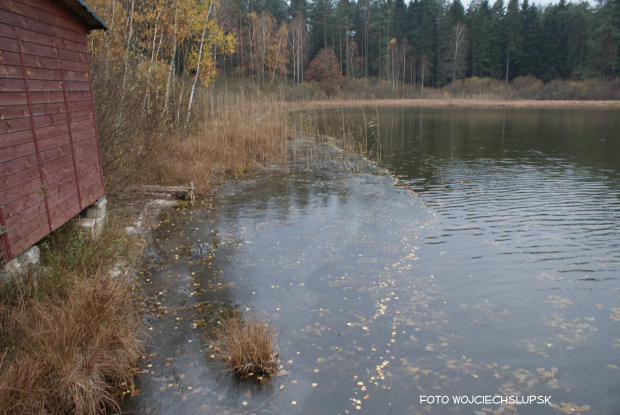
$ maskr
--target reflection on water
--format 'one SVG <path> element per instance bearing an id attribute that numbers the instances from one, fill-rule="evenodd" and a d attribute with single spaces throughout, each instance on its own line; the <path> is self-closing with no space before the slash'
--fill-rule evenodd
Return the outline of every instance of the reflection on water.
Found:
<path id="1" fill-rule="evenodd" d="M 551 111 L 389 110 L 371 116 L 355 111 L 335 113 L 325 119 L 326 133 L 343 128 L 354 133 L 381 168 L 353 174 L 330 157 L 301 160 L 285 169 L 262 172 L 242 182 L 231 183 L 205 205 L 179 211 L 170 224 L 159 229 L 160 269 L 149 276 L 154 314 L 151 320 L 154 350 L 138 397 L 129 402 L 126 409 L 152 413 L 270 413 L 293 414 L 469 413 L 542 414 L 569 413 L 616 414 L 620 407 L 620 307 L 619 303 L 620 239 L 620 119 L 614 111 Z M 265 382 L 236 381 L 221 372 L 221 364 L 210 359 L 209 344 L 199 333 L 219 311 L 234 306 L 252 309 L 270 317 L 282 329 L 282 375 Z M 518 405 L 506 400 L 512 396 L 536 396 L 534 403 Z M 476 403 L 454 401 L 463 397 Z"/>

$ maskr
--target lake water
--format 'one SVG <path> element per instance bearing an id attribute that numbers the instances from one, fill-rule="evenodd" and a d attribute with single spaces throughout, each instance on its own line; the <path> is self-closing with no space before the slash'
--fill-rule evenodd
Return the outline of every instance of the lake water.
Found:
<path id="1" fill-rule="evenodd" d="M 616 415 L 620 413 L 620 114 L 616 111 L 555 110 L 372 109 L 321 113 L 319 127 L 324 134 L 351 136 L 370 162 L 342 152 L 330 142 L 298 142 L 289 166 L 263 171 L 226 185 L 212 199 L 174 213 L 157 231 L 157 253 L 145 292 L 152 312 L 148 322 L 153 343 L 138 396 L 126 402 L 125 412 L 160 414 L 202 413 L 335 414 L 450 414 L 454 413 L 537 414 L 575 413 Z M 231 307 L 255 311 L 280 327 L 281 375 L 268 380 L 237 380 L 222 372 L 223 365 L 213 358 L 202 329 Z"/>

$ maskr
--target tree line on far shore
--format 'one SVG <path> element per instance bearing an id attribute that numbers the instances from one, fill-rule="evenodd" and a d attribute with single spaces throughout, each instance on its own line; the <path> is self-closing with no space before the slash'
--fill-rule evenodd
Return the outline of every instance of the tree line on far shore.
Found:
<path id="1" fill-rule="evenodd" d="M 92 5 L 108 24 L 110 29 L 104 36 L 104 51 L 126 57 L 142 55 L 144 70 L 151 76 L 157 70 L 168 74 L 168 85 L 174 76 L 186 74 L 207 85 L 219 73 L 240 77 L 249 77 L 257 84 L 283 82 L 298 84 L 310 80 L 335 84 L 358 78 L 372 78 L 419 87 L 441 87 L 457 80 L 472 77 L 500 79 L 507 83 L 517 77 L 530 76 L 546 82 L 555 79 L 576 80 L 597 79 L 612 80 L 620 74 L 620 0 L 598 0 L 594 7 L 587 2 L 568 3 L 564 0 L 544 7 L 525 0 L 494 0 L 475 0 L 465 9 L 460 0 L 411 0 L 408 4 L 403 0 L 290 0 L 185 0 L 92 0 Z M 169 84 L 166 96 L 169 101 L 170 88 Z M 144 100 L 150 101 L 150 90 Z"/>

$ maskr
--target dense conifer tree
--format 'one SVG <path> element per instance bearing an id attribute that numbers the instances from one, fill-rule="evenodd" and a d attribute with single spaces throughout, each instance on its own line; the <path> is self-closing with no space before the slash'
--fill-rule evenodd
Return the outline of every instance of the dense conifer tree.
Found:
<path id="1" fill-rule="evenodd" d="M 582 80 L 594 77 L 610 80 L 620 76 L 620 0 L 596 0 L 595 7 L 583 0 L 561 0 L 544 8 L 526 0 L 471 0 L 466 11 L 461 0 L 289 0 L 223 0 L 217 4 L 217 15 L 212 16 L 222 30 L 220 37 L 227 40 L 213 45 L 214 67 L 242 76 L 252 75 L 253 79 L 273 81 L 276 76 L 299 83 L 304 81 L 304 69 L 319 51 L 327 48 L 333 51 L 343 76 L 349 79 L 362 76 L 391 80 L 394 91 L 398 82 L 419 86 L 441 86 L 464 77 L 486 77 L 510 82 L 516 77 L 533 76 L 547 82 L 554 79 Z M 135 0 L 136 24 L 128 42 L 133 50 L 152 57 L 151 68 L 159 56 L 166 56 L 168 72 L 184 73 L 195 66 L 195 51 L 201 37 L 200 12 L 188 10 L 191 5 L 204 4 L 204 0 L 145 1 Z M 104 3 L 116 4 L 114 0 L 97 0 Z M 146 94 L 145 103 L 150 102 L 150 89 Z M 161 36 L 160 47 L 156 39 Z"/>
<path id="2" fill-rule="evenodd" d="M 523 22 L 522 29 L 522 47 L 523 59 L 521 59 L 517 74 L 517 76 L 525 76 L 530 75 L 539 78 L 542 76 L 542 22 L 540 13 L 538 7 L 534 4 L 530 5 L 528 0 L 524 0 L 522 7 Z"/>

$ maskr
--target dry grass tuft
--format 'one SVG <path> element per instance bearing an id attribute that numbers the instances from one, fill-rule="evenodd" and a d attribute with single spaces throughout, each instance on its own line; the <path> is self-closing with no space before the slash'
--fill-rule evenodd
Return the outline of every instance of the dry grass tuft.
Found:
<path id="1" fill-rule="evenodd" d="M 222 321 L 215 329 L 215 336 L 217 340 L 217 355 L 223 362 L 227 371 L 239 376 L 260 375 L 271 375 L 277 372 L 278 368 L 277 351 L 277 343 L 279 335 L 278 330 L 268 322 L 255 314 L 250 314 L 244 318 L 240 312 L 234 312 L 231 317 Z"/>

